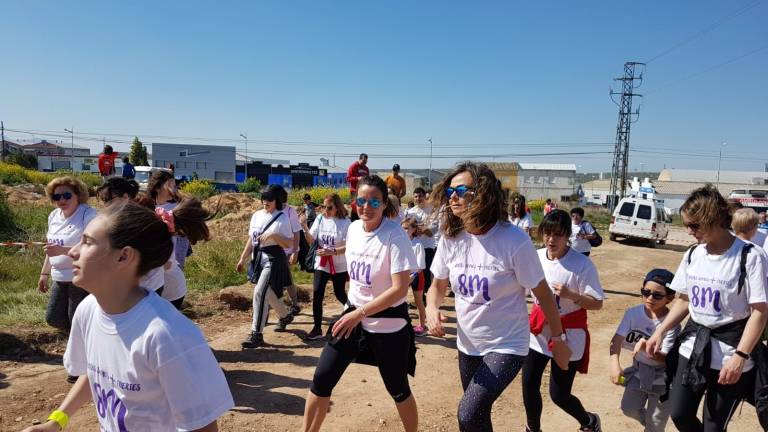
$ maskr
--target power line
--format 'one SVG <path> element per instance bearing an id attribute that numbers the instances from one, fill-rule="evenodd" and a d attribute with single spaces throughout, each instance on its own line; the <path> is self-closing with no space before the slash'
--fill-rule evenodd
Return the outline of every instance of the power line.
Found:
<path id="1" fill-rule="evenodd" d="M 681 47 L 719 27 L 729 21 L 743 14 L 749 10 L 760 4 L 760 0 L 756 0 L 742 7 L 731 14 L 727 15 L 679 42 L 657 54 L 645 62 L 647 64 L 667 55 Z"/>

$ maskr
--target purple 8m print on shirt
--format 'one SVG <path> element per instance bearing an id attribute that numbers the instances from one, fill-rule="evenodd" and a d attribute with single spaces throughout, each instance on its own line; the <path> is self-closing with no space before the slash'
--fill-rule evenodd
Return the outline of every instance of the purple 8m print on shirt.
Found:
<path id="1" fill-rule="evenodd" d="M 120 432 L 127 431 L 125 420 L 127 410 L 125 405 L 112 388 L 106 393 L 99 383 L 94 383 L 93 387 L 93 391 L 97 401 L 96 405 L 98 414 L 101 419 L 105 419 L 108 414 L 117 421 L 117 424 Z"/>
<path id="2" fill-rule="evenodd" d="M 697 285 L 692 285 L 690 301 L 694 308 L 703 310 L 707 308 L 708 304 L 711 305 L 713 310 L 719 314 L 721 311 L 721 295 L 719 290 L 708 287 L 701 287 Z"/>
<path id="3" fill-rule="evenodd" d="M 349 274 L 350 278 L 358 282 L 363 283 L 367 285 L 371 285 L 371 264 L 367 263 L 364 261 L 352 261 L 349 266 Z"/>
<path id="4" fill-rule="evenodd" d="M 482 292 L 483 299 L 487 302 L 491 300 L 489 293 L 489 282 L 487 277 L 481 277 L 477 275 L 469 275 L 461 273 L 458 277 L 458 292 L 464 297 L 474 297 L 476 290 L 478 293 Z"/>

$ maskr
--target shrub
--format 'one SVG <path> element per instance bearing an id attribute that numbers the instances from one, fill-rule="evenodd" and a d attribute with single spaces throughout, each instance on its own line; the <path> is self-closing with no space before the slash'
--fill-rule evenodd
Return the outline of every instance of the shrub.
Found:
<path id="1" fill-rule="evenodd" d="M 217 193 L 215 186 L 210 181 L 206 180 L 191 180 L 186 183 L 181 187 L 181 191 L 185 194 L 190 195 L 200 200 L 203 200 L 212 196 Z"/>
<path id="2" fill-rule="evenodd" d="M 0 240 L 15 239 L 17 236 L 19 229 L 14 221 L 14 217 L 10 207 L 9 206 L 4 193 L 0 190 Z"/>
<path id="3" fill-rule="evenodd" d="M 312 201 L 316 203 L 321 203 L 325 195 L 331 193 L 338 193 L 343 203 L 349 203 L 351 197 L 349 188 L 336 188 L 321 186 L 305 189 L 299 188 L 291 189 L 288 194 L 288 204 L 296 206 L 303 204 L 303 198 L 304 194 L 308 194 L 312 197 Z"/>
<path id="4" fill-rule="evenodd" d="M 246 179 L 243 183 L 238 185 L 237 188 L 239 192 L 244 193 L 258 194 L 261 189 L 261 184 L 259 180 L 255 177 L 251 177 Z"/>
<path id="5" fill-rule="evenodd" d="M 526 204 L 531 211 L 543 211 L 543 209 L 547 201 L 543 200 L 539 199 L 540 200 L 534 200 L 526 201 Z"/>
<path id="6" fill-rule="evenodd" d="M 26 174 L 27 170 L 20 166 L 15 164 L 4 163 L 0 163 L 0 183 L 4 184 L 11 185 L 19 184 L 27 182 L 27 178 Z"/>

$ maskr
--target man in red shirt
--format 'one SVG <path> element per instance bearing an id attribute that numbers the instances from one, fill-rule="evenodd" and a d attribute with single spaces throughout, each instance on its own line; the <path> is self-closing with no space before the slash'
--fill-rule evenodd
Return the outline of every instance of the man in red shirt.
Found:
<path id="1" fill-rule="evenodd" d="M 115 162 L 114 162 L 118 155 L 113 149 L 110 145 L 105 145 L 103 153 L 100 154 L 98 160 L 98 168 L 101 176 L 105 178 L 111 176 L 115 174 Z"/>
<path id="2" fill-rule="evenodd" d="M 351 164 L 347 172 L 346 180 L 350 185 L 351 199 L 354 201 L 357 195 L 357 189 L 358 181 L 363 177 L 370 175 L 368 167 L 367 168 L 368 155 L 364 153 L 359 155 L 359 160 Z"/>

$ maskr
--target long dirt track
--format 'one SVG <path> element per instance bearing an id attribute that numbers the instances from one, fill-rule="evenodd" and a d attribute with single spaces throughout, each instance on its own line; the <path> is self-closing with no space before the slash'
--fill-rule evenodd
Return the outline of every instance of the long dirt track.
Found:
<path id="1" fill-rule="evenodd" d="M 286 333 L 274 333 L 269 325 L 264 333 L 270 347 L 248 352 L 241 351 L 240 342 L 249 329 L 250 312 L 228 311 L 200 322 L 227 377 L 237 406 L 219 419 L 220 431 L 300 431 L 304 402 L 323 342 L 305 342 L 302 337 L 311 327 L 311 306 L 305 303 L 302 313 Z M 686 243 L 691 242 L 681 231 L 675 231 L 664 248 L 651 249 L 640 245 L 607 241 L 593 252 L 592 257 L 597 266 L 607 297 L 602 310 L 590 313 L 592 351 L 589 375 L 577 375 L 574 391 L 586 408 L 600 414 L 605 431 L 641 431 L 640 425 L 620 414 L 619 404 L 623 388 L 612 385 L 608 378 L 608 344 L 625 309 L 640 302 L 639 289 L 644 275 L 650 268 L 663 267 L 674 271 L 679 263 Z M 411 385 L 418 403 L 421 431 L 457 431 L 456 408 L 461 392 L 458 374 L 452 299 L 446 301 L 450 336 L 444 339 L 429 337 L 418 339 L 417 371 Z M 37 420 L 44 420 L 48 413 L 58 405 L 68 388 L 59 356 L 52 356 L 46 362 L 0 362 L 0 431 L 20 430 Z M 323 428 L 327 431 L 402 431 L 393 403 L 386 392 L 376 369 L 352 364 L 334 392 L 333 403 Z M 519 376 L 495 404 L 493 414 L 494 428 L 499 431 L 522 431 L 524 422 Z M 545 376 L 543 426 L 544 431 L 576 431 L 579 424 L 552 404 L 546 394 L 547 385 Z M 746 404 L 737 410 L 730 429 L 737 431 L 758 431 L 759 427 L 752 407 Z M 76 431 L 98 430 L 93 403 L 81 409 L 73 418 L 68 429 Z M 326 296 L 326 317 L 339 311 L 340 306 L 332 297 Z M 628 354 L 624 352 L 623 364 L 627 363 Z M 667 430 L 675 430 L 670 421 Z"/>

